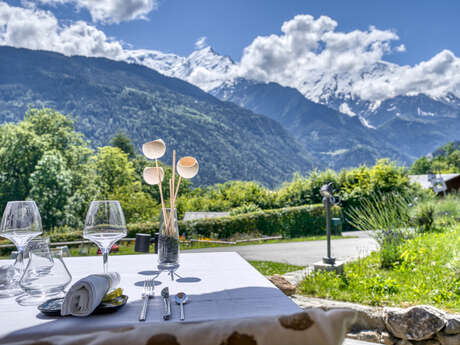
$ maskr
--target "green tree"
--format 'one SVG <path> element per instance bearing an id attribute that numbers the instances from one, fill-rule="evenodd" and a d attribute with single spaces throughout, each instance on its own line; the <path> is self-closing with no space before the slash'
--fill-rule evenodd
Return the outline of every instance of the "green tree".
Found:
<path id="1" fill-rule="evenodd" d="M 460 142 L 452 142 L 445 145 L 436 150 L 433 154 L 433 159 L 427 159 L 426 157 L 422 157 L 414 162 L 410 169 L 410 173 L 415 174 L 426 174 L 431 172 L 442 173 L 456 173 L 460 172 Z"/>
<path id="2" fill-rule="evenodd" d="M 5 124 L 0 127 L 0 208 L 2 211 L 8 201 L 26 199 L 31 188 L 29 178 L 33 172 L 37 163 L 41 159 L 44 149 L 43 144 L 35 133 L 26 129 L 19 125 Z"/>
<path id="3" fill-rule="evenodd" d="M 146 220 L 151 220 L 152 217 L 158 217 L 160 212 L 160 207 L 152 198 L 149 194 L 143 192 L 141 183 L 137 177 L 132 162 L 128 160 L 128 155 L 119 148 L 106 146 L 98 149 L 98 153 L 93 159 L 93 165 L 96 175 L 96 185 L 98 189 L 97 198 L 111 200 L 119 200 L 123 209 L 127 222 L 136 222 Z"/>
<path id="4" fill-rule="evenodd" d="M 135 147 L 130 138 L 122 131 L 120 131 L 112 138 L 110 142 L 111 146 L 117 147 L 121 149 L 122 151 L 128 155 L 129 159 L 132 159 L 136 157 L 136 152 Z"/>
<path id="5" fill-rule="evenodd" d="M 37 164 L 34 171 L 29 178 L 29 182 L 32 187 L 28 196 L 36 201 L 42 214 L 42 221 L 46 229 L 65 224 L 65 207 L 71 194 L 72 177 L 70 172 L 66 167 L 65 161 L 58 151 L 50 151 L 45 153 L 41 159 Z"/>
<path id="6" fill-rule="evenodd" d="M 75 131 L 73 120 L 51 109 L 30 109 L 26 114 L 24 120 L 17 124 L 5 124 L 0 127 L 0 178 L 0 206 L 2 210 L 8 201 L 37 197 L 43 193 L 47 195 L 57 195 L 63 186 L 46 182 L 56 177 L 51 176 L 58 170 L 65 172 L 65 178 L 70 192 L 66 192 L 66 200 L 74 206 L 64 205 L 66 210 L 65 215 L 61 211 L 61 220 L 57 220 L 50 214 L 52 207 L 49 205 L 42 209 L 45 203 L 36 200 L 39 205 L 42 216 L 45 220 L 44 225 L 48 227 L 63 223 L 69 225 L 69 220 L 73 226 L 80 226 L 89 201 L 94 194 L 93 178 L 91 168 L 88 164 L 92 151 L 89 147 L 88 142 L 83 139 L 81 134 Z M 43 186 L 35 185 L 40 181 L 45 182 Z M 44 176 L 49 173 L 49 179 Z M 79 200 L 77 205 L 75 200 Z"/>

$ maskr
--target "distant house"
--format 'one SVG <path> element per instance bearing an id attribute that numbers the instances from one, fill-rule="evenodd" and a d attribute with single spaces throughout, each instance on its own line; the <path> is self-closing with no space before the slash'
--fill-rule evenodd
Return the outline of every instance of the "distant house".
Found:
<path id="1" fill-rule="evenodd" d="M 456 192 L 460 192 L 460 174 L 438 174 L 437 177 L 441 176 L 446 184 L 446 193 Z M 421 185 L 425 189 L 432 189 L 432 183 L 429 179 L 429 174 L 424 174 L 422 175 L 409 175 L 409 178 L 412 183 L 417 183 Z"/>
<path id="2" fill-rule="evenodd" d="M 202 219 L 211 218 L 217 218 L 227 216 L 229 215 L 229 212 L 185 212 L 183 220 L 185 221 L 192 220 Z"/>

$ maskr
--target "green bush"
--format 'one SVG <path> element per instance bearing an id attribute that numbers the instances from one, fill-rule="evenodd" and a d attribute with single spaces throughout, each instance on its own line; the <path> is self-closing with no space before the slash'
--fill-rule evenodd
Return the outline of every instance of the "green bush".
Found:
<path id="1" fill-rule="evenodd" d="M 241 206 L 234 208 L 230 211 L 230 216 L 234 216 L 242 214 L 257 212 L 258 212 L 262 211 L 260 207 L 254 204 L 250 203 L 251 204 L 245 204 Z"/>
<path id="2" fill-rule="evenodd" d="M 435 206 L 430 203 L 425 203 L 417 207 L 414 213 L 415 213 L 411 220 L 411 221 L 416 228 L 418 232 L 428 232 L 434 229 L 435 213 Z"/>
<path id="3" fill-rule="evenodd" d="M 366 199 L 363 199 L 359 205 L 347 211 L 347 217 L 350 223 L 356 228 L 363 231 L 372 230 L 372 234 L 379 245 L 380 249 L 381 267 L 390 269 L 399 263 L 401 253 L 401 246 L 410 235 L 410 219 L 409 215 L 410 209 L 408 199 L 404 196 L 394 193 L 378 193 Z"/>
<path id="4" fill-rule="evenodd" d="M 217 218 L 193 220 L 189 221 L 179 221 L 179 229 L 181 234 L 189 238 L 199 236 L 214 238 L 226 239 L 238 234 L 243 234 L 258 233 L 266 236 L 279 235 L 289 238 L 299 237 L 313 235 L 321 235 L 325 233 L 325 211 L 323 205 L 312 205 L 308 206 L 303 206 L 270 210 Z M 128 226 L 129 232 L 128 237 L 134 237 L 136 233 L 148 233 L 153 234 L 159 230 L 158 223 L 150 223 L 132 224 Z M 332 208 L 332 215 L 335 217 L 340 217 L 341 211 L 339 207 L 336 206 Z"/>

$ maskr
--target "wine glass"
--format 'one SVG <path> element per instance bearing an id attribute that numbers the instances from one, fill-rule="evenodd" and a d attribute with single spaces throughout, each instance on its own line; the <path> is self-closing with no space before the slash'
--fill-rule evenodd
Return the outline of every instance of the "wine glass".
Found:
<path id="1" fill-rule="evenodd" d="M 111 201 L 106 200 L 102 201 L 92 201 L 87 214 L 83 233 L 83 237 L 92 241 L 100 248 L 103 256 L 103 263 L 104 273 L 108 273 L 108 255 L 114 243 L 127 235 L 127 230 L 124 215 L 119 201 Z"/>
<path id="2" fill-rule="evenodd" d="M 7 203 L 0 226 L 0 236 L 6 238 L 15 244 L 17 248 L 18 254 L 15 261 L 13 273 L 0 287 L 0 297 L 6 297 L 15 296 L 23 292 L 19 285 L 19 281 L 24 271 L 24 251 L 28 243 L 35 237 L 39 236 L 42 232 L 42 224 L 40 214 L 37 206 L 35 202 L 31 200 L 29 201 L 12 201 Z"/>

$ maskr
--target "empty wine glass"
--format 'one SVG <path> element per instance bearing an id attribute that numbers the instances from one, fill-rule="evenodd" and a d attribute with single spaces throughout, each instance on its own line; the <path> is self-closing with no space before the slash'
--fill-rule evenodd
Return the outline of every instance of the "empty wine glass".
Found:
<path id="1" fill-rule="evenodd" d="M 103 256 L 104 273 L 108 273 L 108 255 L 114 243 L 127 235 L 127 230 L 124 215 L 120 203 L 117 201 L 109 201 L 92 201 L 86 217 L 83 235 L 83 237 L 92 241 L 100 248 Z"/>
<path id="2" fill-rule="evenodd" d="M 23 292 L 18 283 L 24 271 L 24 251 L 29 241 L 42 233 L 42 226 L 40 214 L 37 206 L 35 202 L 31 200 L 29 201 L 12 201 L 7 203 L 0 226 L 0 236 L 6 238 L 15 244 L 18 252 L 14 265 L 14 274 L 10 274 L 6 282 L 0 285 L 0 297 L 6 297 L 15 296 Z"/>

